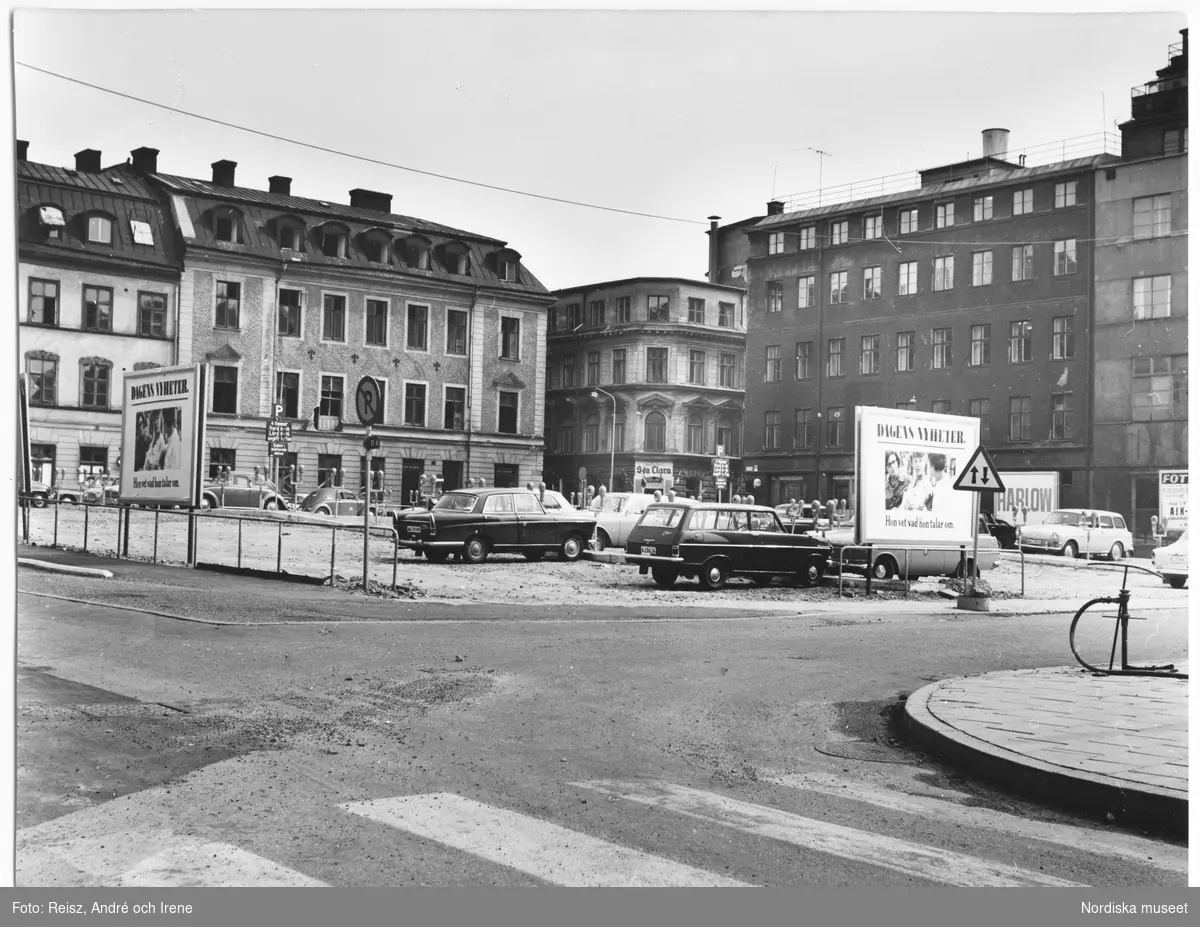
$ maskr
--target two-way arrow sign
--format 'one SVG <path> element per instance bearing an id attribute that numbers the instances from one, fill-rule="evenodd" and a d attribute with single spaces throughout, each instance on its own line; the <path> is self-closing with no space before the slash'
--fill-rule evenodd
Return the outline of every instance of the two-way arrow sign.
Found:
<path id="1" fill-rule="evenodd" d="M 953 485 L 953 489 L 958 490 L 980 492 L 1004 492 L 1005 488 L 992 460 L 984 447 L 979 445 L 964 467 Z"/>

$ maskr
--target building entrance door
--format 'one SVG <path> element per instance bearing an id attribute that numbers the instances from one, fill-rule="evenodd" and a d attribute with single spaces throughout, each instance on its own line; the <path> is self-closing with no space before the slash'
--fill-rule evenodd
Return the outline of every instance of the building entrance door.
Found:
<path id="1" fill-rule="evenodd" d="M 1152 544 L 1150 518 L 1159 514 L 1159 496 L 1158 473 L 1136 474 L 1132 476 L 1132 530 L 1136 540 Z"/>

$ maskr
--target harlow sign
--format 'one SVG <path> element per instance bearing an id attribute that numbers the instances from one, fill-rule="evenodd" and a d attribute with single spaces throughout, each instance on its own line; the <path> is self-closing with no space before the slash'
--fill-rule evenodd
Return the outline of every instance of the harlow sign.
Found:
<path id="1" fill-rule="evenodd" d="M 121 442 L 120 503 L 199 506 L 205 435 L 206 381 L 204 365 L 185 365 L 124 373 Z"/>

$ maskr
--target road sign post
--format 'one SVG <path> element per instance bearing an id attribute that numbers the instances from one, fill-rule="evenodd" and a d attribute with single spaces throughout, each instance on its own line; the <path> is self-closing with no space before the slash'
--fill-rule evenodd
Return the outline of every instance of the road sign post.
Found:
<path id="1" fill-rule="evenodd" d="M 368 590 L 369 554 L 369 535 L 371 504 L 372 449 L 379 447 L 379 438 L 371 435 L 372 425 L 381 423 L 382 415 L 382 392 L 378 381 L 368 375 L 360 379 L 355 391 L 356 411 L 360 421 L 365 427 L 366 434 L 364 442 L 365 460 L 365 478 L 363 514 L 364 537 L 363 542 L 363 566 L 362 587 L 365 594 Z"/>
<path id="2" fill-rule="evenodd" d="M 980 494 L 984 492 L 1004 492 L 1005 487 L 986 449 L 981 443 L 970 457 L 955 481 L 952 488 L 959 491 L 968 491 L 976 493 L 973 508 L 973 550 L 970 568 L 967 572 L 970 577 L 970 594 L 974 596 L 976 589 L 976 572 L 978 568 L 978 537 L 980 502 Z"/>

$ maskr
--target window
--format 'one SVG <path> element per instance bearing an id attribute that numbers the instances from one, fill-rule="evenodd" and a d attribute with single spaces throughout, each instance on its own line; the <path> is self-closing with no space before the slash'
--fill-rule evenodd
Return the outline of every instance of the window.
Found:
<path id="1" fill-rule="evenodd" d="M 300 337 L 302 329 L 302 295 L 300 291 L 282 288 L 279 292 L 279 307 L 278 334 L 282 336 Z"/>
<path id="2" fill-rule="evenodd" d="M 780 345 L 770 345 L 766 347 L 766 360 L 764 374 L 764 382 L 777 382 L 781 380 L 781 366 Z"/>
<path id="3" fill-rule="evenodd" d="M 366 299 L 365 337 L 366 345 L 386 346 L 387 342 L 388 316 L 389 305 L 386 300 Z"/>
<path id="4" fill-rule="evenodd" d="M 345 316 L 346 296 L 331 294 L 324 294 L 323 301 L 322 336 L 324 340 L 345 342 Z"/>
<path id="5" fill-rule="evenodd" d="M 1024 363 L 1032 360 L 1032 322 L 1028 320 L 1022 320 L 1011 323 L 1010 330 L 1009 363 Z"/>
<path id="6" fill-rule="evenodd" d="M 578 303 L 571 303 L 565 307 L 565 329 L 573 332 L 582 326 L 584 319 L 583 320 L 581 305 Z"/>
<path id="7" fill-rule="evenodd" d="M 915 332 L 910 331 L 897 333 L 897 372 L 908 372 L 915 370 L 915 345 L 916 337 Z"/>
<path id="8" fill-rule="evenodd" d="M 501 318 L 501 341 L 500 358 L 516 361 L 520 359 L 520 318 L 506 316 Z"/>
<path id="9" fill-rule="evenodd" d="M 911 399 L 905 401 L 897 402 L 894 407 L 899 410 L 916 411 L 916 401 Z"/>
<path id="10" fill-rule="evenodd" d="M 947 203 L 945 204 L 939 204 L 935 207 L 936 225 L 937 228 L 943 228 L 953 226 L 954 222 L 954 203 Z"/>
<path id="11" fill-rule="evenodd" d="M 1015 216 L 1029 213 L 1033 211 L 1033 193 L 1032 188 L 1013 192 L 1013 207 L 1012 214 Z"/>
<path id="12" fill-rule="evenodd" d="M 1075 349 L 1073 329 L 1073 317 L 1056 317 L 1052 319 L 1053 328 L 1052 357 L 1056 360 L 1073 359 L 1075 355 Z"/>
<path id="13" fill-rule="evenodd" d="M 318 411 L 319 415 L 333 417 L 340 419 L 342 415 L 343 403 L 343 378 L 339 376 L 321 376 L 321 382 Z"/>
<path id="14" fill-rule="evenodd" d="M 213 365 L 212 409 L 213 413 L 228 414 L 238 414 L 238 368 L 231 366 L 221 366 Z"/>
<path id="15" fill-rule="evenodd" d="M 83 329 L 89 331 L 108 332 L 112 330 L 111 312 L 112 308 L 112 289 L 107 287 L 89 286 L 83 286 Z"/>
<path id="16" fill-rule="evenodd" d="M 405 383 L 404 425 L 414 427 L 425 427 L 425 417 L 427 386 L 422 383 Z"/>
<path id="17" fill-rule="evenodd" d="M 993 219 L 993 197 L 990 195 L 987 196 L 975 198 L 973 204 L 973 219 L 977 222 Z"/>
<path id="18" fill-rule="evenodd" d="M 1077 181 L 1070 181 L 1055 184 L 1055 209 L 1076 205 Z"/>
<path id="19" fill-rule="evenodd" d="M 53 326 L 58 324 L 58 303 L 59 285 L 57 281 L 31 279 L 29 284 L 28 319 L 31 324 Z"/>
<path id="20" fill-rule="evenodd" d="M 848 271 L 838 271 L 830 274 L 830 303 L 835 304 L 846 303 L 848 295 Z"/>
<path id="21" fill-rule="evenodd" d="M 386 263 L 388 260 L 388 244 L 387 240 L 377 236 L 373 235 L 363 239 L 364 255 L 369 262 L 380 263 Z"/>
<path id="22" fill-rule="evenodd" d="M 626 349 L 614 349 L 612 353 L 612 382 L 615 384 L 622 384 L 626 382 Z"/>
<path id="23" fill-rule="evenodd" d="M 1075 273 L 1077 268 L 1076 253 L 1076 239 L 1054 241 L 1054 275 L 1065 275 Z"/>
<path id="24" fill-rule="evenodd" d="M 1012 247 L 1012 281 L 1019 281 L 1033 279 L 1033 244 L 1024 244 Z"/>
<path id="25" fill-rule="evenodd" d="M 508 434 L 518 434 L 518 416 L 519 396 L 517 392 L 500 391 L 499 398 L 498 432 Z"/>
<path id="26" fill-rule="evenodd" d="M 936 414 L 952 414 L 952 404 L 951 400 L 945 399 L 937 399 L 932 402 L 931 411 Z"/>
<path id="27" fill-rule="evenodd" d="M 574 429 L 573 424 L 564 424 L 560 430 L 560 444 L 562 453 L 573 453 L 574 449 Z"/>
<path id="28" fill-rule="evenodd" d="M 764 440 L 764 450 L 775 450 L 780 448 L 781 417 L 782 413 L 779 411 L 765 411 Z"/>
<path id="29" fill-rule="evenodd" d="M 575 386 L 575 363 L 576 359 L 574 355 L 564 357 L 562 365 L 563 380 L 562 384 L 564 388 L 571 388 Z"/>
<path id="30" fill-rule="evenodd" d="M 322 254 L 327 257 L 336 258 L 346 258 L 346 235 L 338 229 L 327 228 L 322 231 L 320 240 Z"/>
<path id="31" fill-rule="evenodd" d="M 652 295 L 647 297 L 647 317 L 648 321 L 669 321 L 669 297 L 660 295 Z"/>
<path id="32" fill-rule="evenodd" d="M 734 313 L 735 307 L 733 303 L 723 302 L 719 302 L 719 312 L 718 323 L 719 327 L 732 328 L 734 324 Z"/>
<path id="33" fill-rule="evenodd" d="M 723 388 L 736 388 L 736 355 L 732 353 L 721 353 L 719 358 L 720 372 L 720 386 Z"/>
<path id="34" fill-rule="evenodd" d="M 810 226 L 801 229 L 799 233 L 799 248 L 802 250 L 809 250 L 815 248 L 815 226 Z"/>
<path id="35" fill-rule="evenodd" d="M 694 384 L 703 385 L 706 379 L 706 355 L 704 351 L 696 350 L 691 350 L 689 353 L 689 382 Z"/>
<path id="36" fill-rule="evenodd" d="M 99 446 L 89 446 L 79 445 L 79 465 L 86 475 L 95 476 L 108 471 L 108 448 Z"/>
<path id="37" fill-rule="evenodd" d="M 467 355 L 467 312 L 462 310 L 447 310 L 447 322 L 446 345 L 445 353 L 449 355 Z"/>
<path id="38" fill-rule="evenodd" d="M 604 324 L 604 300 L 600 299 L 593 299 L 588 305 L 587 323 L 593 328 L 601 328 Z"/>
<path id="39" fill-rule="evenodd" d="M 612 450 L 618 453 L 625 452 L 625 424 L 623 416 L 617 416 L 613 436 L 614 443 Z"/>
<path id="40" fill-rule="evenodd" d="M 299 373 L 294 372 L 276 371 L 275 401 L 283 405 L 283 415 L 287 418 L 299 418 L 299 400 L 300 396 L 299 383 Z"/>
<path id="41" fill-rule="evenodd" d="M 844 244 L 848 242 L 848 220 L 841 220 L 830 223 L 830 245 Z"/>
<path id="42" fill-rule="evenodd" d="M 223 210 L 214 214 L 214 237 L 219 241 L 230 243 L 241 243 L 239 216 L 231 210 Z"/>
<path id="43" fill-rule="evenodd" d="M 598 385 L 600 381 L 600 351 L 588 351 L 586 357 L 587 385 L 592 386 Z"/>
<path id="44" fill-rule="evenodd" d="M 30 405 L 45 406 L 54 406 L 57 401 L 57 373 L 58 361 L 54 358 L 37 358 L 29 357 L 26 362 L 29 390 L 28 401 Z"/>
<path id="45" fill-rule="evenodd" d="M 805 380 L 810 379 L 812 375 L 811 368 L 811 358 L 813 342 L 802 342 L 796 344 L 795 378 L 798 380 Z"/>
<path id="46" fill-rule="evenodd" d="M 913 295 L 917 293 L 917 262 L 904 262 L 899 265 L 899 272 L 898 295 Z"/>
<path id="47" fill-rule="evenodd" d="M 952 365 L 952 330 L 948 328 L 932 329 L 933 358 L 932 363 L 932 369 L 949 369 Z"/>
<path id="48" fill-rule="evenodd" d="M 730 456 L 738 456 L 738 452 L 734 442 L 735 434 L 732 425 L 729 420 L 723 418 L 718 421 L 716 432 L 717 436 L 716 444 L 723 448 L 726 454 Z"/>
<path id="49" fill-rule="evenodd" d="M 767 312 L 780 312 L 783 307 L 783 285 L 781 281 L 768 281 L 767 286 Z"/>
<path id="50" fill-rule="evenodd" d="M 237 467 L 236 458 L 236 450 L 231 448 L 223 448 L 211 447 L 209 453 L 210 458 L 208 475 L 211 480 L 219 480 L 223 470 L 235 471 Z"/>
<path id="51" fill-rule="evenodd" d="M 136 244 L 151 246 L 154 245 L 153 233 L 150 224 L 141 220 L 130 220 L 130 224 L 134 242 Z"/>
<path id="52" fill-rule="evenodd" d="M 815 306 L 815 276 L 810 275 L 798 278 L 798 308 L 809 308 Z"/>
<path id="53" fill-rule="evenodd" d="M 91 216 L 88 220 L 88 241 L 93 243 L 108 244 L 112 244 L 112 223 L 109 218 L 101 216 Z"/>
<path id="54" fill-rule="evenodd" d="M 648 382 L 657 383 L 668 383 L 668 348 L 647 348 L 647 360 Z"/>
<path id="55" fill-rule="evenodd" d="M 992 251 L 974 252 L 972 256 L 972 286 L 983 286 L 992 284 Z"/>
<path id="56" fill-rule="evenodd" d="M 599 449 L 599 426 L 598 422 L 587 422 L 584 427 L 584 444 L 583 449 L 584 453 L 596 453 Z"/>
<path id="57" fill-rule="evenodd" d="M 559 369 L 548 361 L 547 362 L 546 378 L 549 389 L 556 389 L 560 388 L 560 382 Z"/>
<path id="58" fill-rule="evenodd" d="M 828 340 L 827 373 L 827 377 L 844 377 L 843 358 L 845 342 L 845 338 L 832 338 Z"/>
<path id="59" fill-rule="evenodd" d="M 1135 278 L 1133 282 L 1133 316 L 1135 320 L 1169 317 L 1171 313 L 1171 275 L 1158 275 L 1160 276 Z"/>
<path id="60" fill-rule="evenodd" d="M 863 299 L 874 299 L 881 296 L 881 290 L 882 270 L 880 266 L 864 268 L 863 276 Z"/>
<path id="61" fill-rule="evenodd" d="M 864 217 L 864 240 L 877 239 L 881 237 L 882 231 L 882 215 L 873 215 Z"/>
<path id="62" fill-rule="evenodd" d="M 465 408 L 466 388 L 445 386 L 444 391 L 444 415 L 443 426 L 445 430 L 460 431 L 465 430 Z"/>
<path id="63" fill-rule="evenodd" d="M 974 398 L 969 401 L 969 414 L 979 419 L 980 425 L 980 443 L 985 444 L 990 441 L 990 426 L 989 422 L 990 410 L 990 398 Z"/>
<path id="64" fill-rule="evenodd" d="M 781 232 L 771 232 L 768 238 L 768 254 L 776 254 L 784 252 L 785 235 Z"/>
<path id="65" fill-rule="evenodd" d="M 626 323 L 631 321 L 631 301 L 629 297 L 617 297 L 615 301 L 615 305 L 618 323 Z"/>
<path id="66" fill-rule="evenodd" d="M 407 307 L 407 332 L 406 345 L 409 350 L 415 350 L 424 351 L 428 350 L 428 334 L 429 306 L 410 304 Z"/>
<path id="67" fill-rule="evenodd" d="M 797 408 L 795 412 L 793 447 L 800 449 L 811 447 L 813 438 L 812 429 L 812 408 Z"/>
<path id="68" fill-rule="evenodd" d="M 1186 420 L 1188 412 L 1188 356 L 1184 354 L 1172 356 L 1133 357 L 1132 406 L 1133 421 Z"/>
<path id="69" fill-rule="evenodd" d="M 826 446 L 831 447 L 843 447 L 845 435 L 844 407 L 828 407 L 827 412 L 827 425 Z"/>
<path id="70" fill-rule="evenodd" d="M 301 241 L 302 241 L 300 229 L 290 225 L 282 224 L 278 228 L 278 235 L 281 249 L 297 251 L 302 249 Z"/>
<path id="71" fill-rule="evenodd" d="M 1170 197 L 1165 195 L 1133 199 L 1133 208 L 1134 238 L 1142 238 L 1159 237 L 1169 235 L 1171 230 L 1171 204 Z"/>
<path id="72" fill-rule="evenodd" d="M 954 265 L 954 256 L 943 256 L 934 259 L 934 268 L 933 291 L 940 291 L 953 289 Z"/>
<path id="73" fill-rule="evenodd" d="M 970 366 L 985 366 L 990 364 L 991 356 L 991 323 L 985 323 L 971 326 L 971 345 Z"/>
<path id="74" fill-rule="evenodd" d="M 664 414 L 658 411 L 653 411 L 646 415 L 644 426 L 644 449 L 649 452 L 664 452 L 666 448 L 666 420 Z"/>
<path id="75" fill-rule="evenodd" d="M 1173 155 L 1187 150 L 1187 129 L 1169 129 L 1164 131 L 1163 138 L 1163 151 L 1164 155 Z"/>
<path id="76" fill-rule="evenodd" d="M 518 262 L 501 258 L 497 258 L 498 275 L 500 280 L 506 282 L 518 282 Z"/>
<path id="77" fill-rule="evenodd" d="M 1069 440 L 1073 439 L 1074 424 L 1073 393 L 1052 393 L 1051 400 L 1051 440 Z"/>
<path id="78" fill-rule="evenodd" d="M 910 209 L 902 209 L 899 213 L 899 230 L 900 234 L 915 233 L 918 229 L 918 211 L 915 207 Z"/>
<path id="79" fill-rule="evenodd" d="M 1032 399 L 1028 397 L 1010 397 L 1009 427 L 1009 441 L 1030 441 L 1032 420 Z"/>
<path id="80" fill-rule="evenodd" d="M 877 375 L 880 370 L 879 358 L 880 336 L 875 334 L 861 336 L 860 349 L 860 373 L 864 375 Z"/>
<path id="81" fill-rule="evenodd" d="M 695 454 L 704 454 L 704 428 L 702 416 L 698 413 L 693 413 L 688 416 L 687 431 L 687 443 L 688 453 Z"/>

